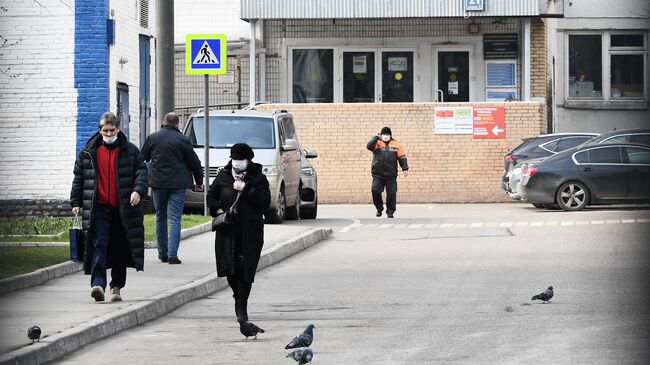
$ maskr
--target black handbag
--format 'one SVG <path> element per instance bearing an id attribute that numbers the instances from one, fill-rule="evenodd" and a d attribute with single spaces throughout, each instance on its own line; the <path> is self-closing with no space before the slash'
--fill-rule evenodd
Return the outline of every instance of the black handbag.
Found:
<path id="1" fill-rule="evenodd" d="M 71 261 L 84 261 L 85 247 L 84 236 L 82 224 L 82 219 L 80 215 L 75 215 L 72 226 L 69 230 L 70 256 Z"/>
<path id="2" fill-rule="evenodd" d="M 222 230 L 232 225 L 233 221 L 232 214 L 233 216 L 233 211 L 239 199 L 240 195 L 239 192 L 235 200 L 228 210 L 219 214 L 213 218 L 212 225 L 212 231 Z"/>

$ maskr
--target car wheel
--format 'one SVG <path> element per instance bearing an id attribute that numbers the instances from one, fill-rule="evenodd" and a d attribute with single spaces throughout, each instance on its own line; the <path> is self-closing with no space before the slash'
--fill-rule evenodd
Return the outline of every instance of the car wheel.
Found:
<path id="1" fill-rule="evenodd" d="M 585 185 L 579 182 L 567 182 L 562 184 L 558 190 L 556 196 L 556 201 L 560 208 L 566 211 L 578 211 L 583 209 L 589 204 L 589 193 Z"/>
<path id="2" fill-rule="evenodd" d="M 305 208 L 301 210 L 301 219 L 316 219 L 317 215 L 317 208 L 318 204 L 317 200 L 315 200 L 313 208 Z"/>
<path id="3" fill-rule="evenodd" d="M 546 208 L 545 204 L 539 203 L 530 203 L 536 208 L 537 208 L 541 209 Z"/>
<path id="4" fill-rule="evenodd" d="M 272 224 L 278 224 L 283 222 L 285 218 L 286 212 L 286 197 L 284 193 L 284 187 L 281 187 L 278 194 L 276 203 L 276 207 L 273 209 L 268 209 L 265 214 L 266 222 Z"/>
<path id="5" fill-rule="evenodd" d="M 296 202 L 294 206 L 290 207 L 287 208 L 287 211 L 286 216 L 288 220 L 297 220 L 300 218 L 301 212 L 301 199 L 302 183 L 299 187 Z"/>

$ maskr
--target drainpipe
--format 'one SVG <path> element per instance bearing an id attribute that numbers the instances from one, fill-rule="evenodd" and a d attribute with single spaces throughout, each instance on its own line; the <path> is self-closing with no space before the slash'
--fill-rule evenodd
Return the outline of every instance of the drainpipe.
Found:
<path id="1" fill-rule="evenodd" d="M 156 99 L 156 109 L 155 130 L 159 130 L 164 115 L 174 111 L 174 23 L 174 0 L 156 0 L 156 21 L 157 37 L 155 50 L 156 60 L 156 83 L 155 87 Z"/>
<path id="2" fill-rule="evenodd" d="M 522 56 L 522 101 L 530 101 L 531 93 L 531 64 L 530 66 L 531 58 L 531 22 L 530 18 L 526 18 L 522 20 L 523 37 L 522 42 L 523 53 Z"/>
<path id="3" fill-rule="evenodd" d="M 251 19 L 250 22 L 250 35 L 249 58 L 249 80 L 250 84 L 249 89 L 249 104 L 251 107 L 255 106 L 256 84 L 256 24 L 257 20 Z"/>
<path id="4" fill-rule="evenodd" d="M 259 52 L 259 101 L 266 101 L 266 95 L 265 91 L 266 85 L 265 86 L 266 72 L 266 68 L 265 63 L 266 59 L 266 50 L 264 46 L 264 25 L 263 20 L 259 20 L 260 36 L 262 47 Z"/>

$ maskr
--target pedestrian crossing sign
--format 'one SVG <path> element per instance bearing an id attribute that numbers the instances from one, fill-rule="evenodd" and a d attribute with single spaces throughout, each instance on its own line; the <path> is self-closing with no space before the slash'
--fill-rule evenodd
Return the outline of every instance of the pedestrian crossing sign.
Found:
<path id="1" fill-rule="evenodd" d="M 188 34 L 186 37 L 186 74 L 224 74 L 227 70 L 227 60 L 226 55 L 227 43 L 225 34 Z"/>

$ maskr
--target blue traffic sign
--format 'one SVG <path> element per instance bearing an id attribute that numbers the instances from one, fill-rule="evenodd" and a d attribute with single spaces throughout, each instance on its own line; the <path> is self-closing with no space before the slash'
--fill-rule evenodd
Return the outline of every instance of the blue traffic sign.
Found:
<path id="1" fill-rule="evenodd" d="M 188 34 L 186 37 L 186 74 L 223 74 L 227 72 L 226 43 L 226 38 L 225 34 Z"/>
<path id="2" fill-rule="evenodd" d="M 484 9 L 484 0 L 465 0 L 465 11 L 483 11 Z"/>

